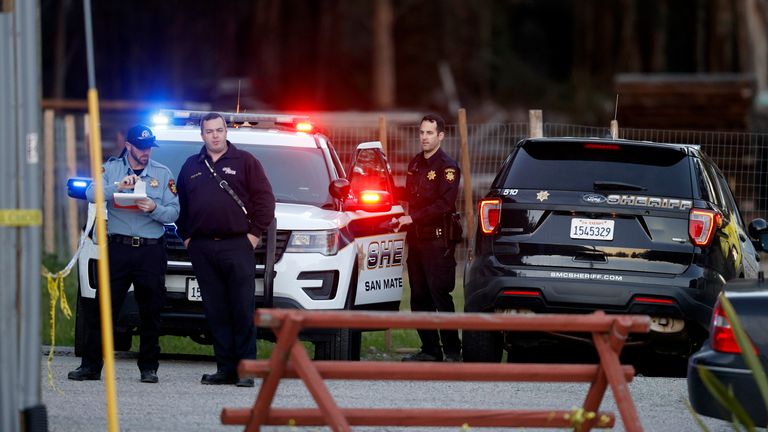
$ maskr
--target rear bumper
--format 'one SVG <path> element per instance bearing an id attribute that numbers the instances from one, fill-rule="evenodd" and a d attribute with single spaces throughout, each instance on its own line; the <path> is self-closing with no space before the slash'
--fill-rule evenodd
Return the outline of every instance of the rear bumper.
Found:
<path id="1" fill-rule="evenodd" d="M 501 265 L 492 257 L 480 257 L 470 262 L 465 273 L 465 312 L 486 312 L 502 309 L 528 309 L 540 313 L 585 313 L 600 310 L 610 313 L 645 314 L 656 316 L 682 319 L 697 324 L 703 331 L 707 329 L 716 297 L 722 288 L 721 282 L 688 274 L 671 277 L 663 275 L 647 275 L 625 272 L 608 272 L 597 269 L 577 269 L 534 267 L 514 267 Z M 512 289 L 536 290 L 540 295 L 515 295 L 504 292 Z M 637 296 L 671 300 L 669 304 L 638 301 Z"/>
<path id="2" fill-rule="evenodd" d="M 732 421 L 732 416 L 711 394 L 702 381 L 698 372 L 699 367 L 707 369 L 727 388 L 731 388 L 736 398 L 757 426 L 768 424 L 768 415 L 758 388 L 750 370 L 745 367 L 739 355 L 720 353 L 711 350 L 708 344 L 702 349 L 689 358 L 687 379 L 689 399 L 694 410 L 701 415 L 717 418 L 728 421 Z"/>

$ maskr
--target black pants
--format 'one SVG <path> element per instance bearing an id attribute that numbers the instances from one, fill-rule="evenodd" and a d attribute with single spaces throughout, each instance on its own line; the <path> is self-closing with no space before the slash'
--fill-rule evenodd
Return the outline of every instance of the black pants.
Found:
<path id="1" fill-rule="evenodd" d="M 409 232 L 408 239 L 408 256 L 407 263 L 411 296 L 411 309 L 415 312 L 455 312 L 455 308 L 451 294 L 455 284 L 455 271 L 456 263 L 453 249 L 446 248 L 444 239 L 419 239 Z M 437 330 L 418 330 L 422 345 L 422 351 L 434 355 L 441 354 L 441 339 L 443 344 L 442 349 L 446 354 L 459 354 L 461 350 L 461 343 L 459 339 L 457 330 L 439 330 L 439 336 Z"/>
<path id="2" fill-rule="evenodd" d="M 202 238 L 193 238 L 188 245 L 188 250 L 201 292 L 205 313 L 212 336 L 214 352 L 218 371 L 232 375 L 236 374 L 238 362 L 242 359 L 256 359 L 256 330 L 253 322 L 255 306 L 254 290 L 255 286 L 255 260 L 253 247 L 245 235 L 237 237 L 217 240 Z"/>
<path id="3" fill-rule="evenodd" d="M 137 364 L 141 371 L 158 369 L 160 349 L 159 340 L 161 319 L 160 314 L 165 304 L 165 276 L 167 265 L 167 258 L 163 242 L 153 245 L 134 247 L 130 245 L 118 243 L 109 243 L 108 248 L 113 325 L 118 316 L 131 284 L 134 286 L 134 294 L 138 307 L 141 321 L 140 330 L 140 350 Z M 99 305 L 99 290 L 97 289 L 95 306 L 85 314 L 87 329 L 85 339 L 85 348 L 81 366 L 100 371 L 103 365 Z"/>

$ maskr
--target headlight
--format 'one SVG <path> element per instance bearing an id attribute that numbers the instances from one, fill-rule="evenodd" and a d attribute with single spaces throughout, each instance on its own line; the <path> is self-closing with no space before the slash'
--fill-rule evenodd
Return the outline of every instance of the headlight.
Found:
<path id="1" fill-rule="evenodd" d="M 331 230 L 303 231 L 293 231 L 290 237 L 286 248 L 286 252 L 299 253 L 320 253 L 324 255 L 335 255 L 339 249 L 339 229 Z"/>

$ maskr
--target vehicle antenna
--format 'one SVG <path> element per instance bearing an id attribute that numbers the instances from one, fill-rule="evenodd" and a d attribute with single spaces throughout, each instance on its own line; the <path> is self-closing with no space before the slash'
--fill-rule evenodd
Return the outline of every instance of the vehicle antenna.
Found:
<path id="1" fill-rule="evenodd" d="M 614 115 L 614 119 L 612 120 L 617 120 L 618 104 L 619 95 L 617 92 L 616 96 L 615 107 Z"/>

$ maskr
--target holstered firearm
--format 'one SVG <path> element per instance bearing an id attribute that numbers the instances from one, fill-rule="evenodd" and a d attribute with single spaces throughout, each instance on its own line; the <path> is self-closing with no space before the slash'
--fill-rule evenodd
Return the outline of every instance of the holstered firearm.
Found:
<path id="1" fill-rule="evenodd" d="M 452 213 L 445 213 L 443 216 L 443 230 L 446 247 L 452 248 L 463 240 L 463 231 L 460 214 L 457 212 Z"/>

